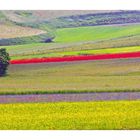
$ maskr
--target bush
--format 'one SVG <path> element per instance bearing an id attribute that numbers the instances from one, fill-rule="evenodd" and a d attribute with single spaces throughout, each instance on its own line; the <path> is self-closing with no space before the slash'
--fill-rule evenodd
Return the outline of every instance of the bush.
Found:
<path id="1" fill-rule="evenodd" d="M 8 52 L 7 54 L 6 49 L 0 49 L 0 76 L 2 76 L 6 75 L 6 73 L 9 63 L 10 58 Z"/>

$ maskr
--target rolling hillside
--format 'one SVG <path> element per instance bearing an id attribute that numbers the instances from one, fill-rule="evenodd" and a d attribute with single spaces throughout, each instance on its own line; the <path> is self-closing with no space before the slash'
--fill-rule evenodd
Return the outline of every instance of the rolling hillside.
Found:
<path id="1" fill-rule="evenodd" d="M 44 42 L 48 39 L 49 39 L 53 38 L 53 34 L 48 31 L 47 28 L 43 29 L 37 28 L 33 28 L 29 26 L 26 26 L 20 25 L 16 22 L 10 19 L 12 18 L 6 14 L 8 13 L 12 13 L 12 11 L 0 11 L 0 46 L 7 45 L 25 44 L 29 43 L 40 42 Z M 21 16 L 25 16 L 24 14 Z"/>
<path id="2" fill-rule="evenodd" d="M 84 26 L 88 26 L 107 25 L 118 24 L 135 23 L 139 23 L 140 21 L 140 12 L 138 11 L 96 11 L 98 10 L 84 11 L 80 10 L 74 11 L 70 10 L 66 11 L 61 10 L 63 11 L 0 11 L 0 26 L 1 24 L 8 25 L 6 24 L 13 26 L 17 25 L 26 27 L 30 27 L 40 29 L 46 31 L 47 31 L 48 35 L 46 35 L 46 40 L 51 37 L 51 41 L 55 37 L 55 33 L 57 28 L 76 27 Z M 24 38 L 24 39 L 13 41 L 9 40 L 3 41 L 0 40 L 0 45 L 9 45 L 18 44 L 33 43 L 30 38 L 29 40 Z M 38 42 L 42 42 L 45 40 L 41 38 L 40 38 Z M 5 44 L 3 43 L 7 41 L 10 43 Z M 31 33 L 32 36 L 37 35 Z M 27 34 L 29 34 L 30 35 L 31 34 L 27 32 Z"/>
<path id="3" fill-rule="evenodd" d="M 21 58 L 38 57 L 57 56 L 59 54 L 82 54 L 82 50 L 87 51 L 85 50 L 90 50 L 90 52 L 94 52 L 94 49 L 98 49 L 120 47 L 131 47 L 137 46 L 137 50 L 139 50 L 138 46 L 140 45 L 139 36 L 140 38 L 140 27 L 139 23 L 140 19 L 140 11 L 1 11 L 1 21 L 5 22 L 4 26 L 1 22 L 1 32 L 2 32 L 0 42 L 1 47 L 0 48 L 5 47 L 13 58 Z M 61 28 L 57 26 L 62 25 Z M 64 28 L 68 26 L 70 28 Z M 78 52 L 72 52 L 76 50 Z M 5 45 L 10 45 L 9 47 Z"/>
<path id="4" fill-rule="evenodd" d="M 24 45 L 9 46 L 4 46 L 0 47 L 1 48 L 6 47 L 9 53 L 12 58 L 13 59 L 27 58 L 44 57 L 53 57 L 71 55 L 94 54 L 98 52 L 103 53 L 108 53 L 117 52 L 121 53 L 122 52 L 139 51 L 140 49 L 140 43 L 139 39 L 140 35 L 140 26 L 139 24 L 133 25 L 119 25 L 107 26 L 79 27 L 71 28 L 57 29 L 56 34 L 56 36 L 53 43 L 36 43 Z M 118 47 L 120 48 L 115 48 Z M 115 51 L 118 50 L 120 51 Z"/>
<path id="5" fill-rule="evenodd" d="M 11 11 L 1 11 L 1 15 L 5 15 L 5 17 L 11 21 L 19 23 L 23 23 L 36 22 L 47 21 L 61 17 L 68 17 L 74 15 L 84 15 L 89 14 L 104 13 L 115 12 L 117 11 L 105 10 L 100 11 L 98 10 L 39 10 L 35 11 L 33 10 L 23 11 L 13 10 L 15 11 L 9 10 Z"/>

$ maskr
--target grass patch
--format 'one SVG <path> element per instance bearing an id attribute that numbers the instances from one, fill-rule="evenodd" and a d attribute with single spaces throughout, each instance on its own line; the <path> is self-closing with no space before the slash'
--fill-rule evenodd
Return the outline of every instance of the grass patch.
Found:
<path id="1" fill-rule="evenodd" d="M 5 129 L 12 130 L 22 130 L 58 130 L 63 130 L 61 129 L 70 130 L 68 129 L 75 130 L 83 130 L 83 129 L 87 130 L 92 129 L 90 130 L 97 129 L 99 130 L 104 129 L 102 130 L 111 129 L 115 130 L 118 129 L 122 130 L 125 129 L 140 129 L 140 111 L 139 113 L 140 107 L 140 101 L 105 101 L 101 102 L 84 102 L 62 103 L 36 103 L 14 104 L 1 104 L 0 107 L 0 129 L 3 130 L 7 130 Z"/>
<path id="2" fill-rule="evenodd" d="M 40 52 L 32 54 L 28 54 L 16 56 L 12 56 L 11 59 L 19 59 L 34 58 L 50 57 L 59 57 L 68 56 L 83 55 L 89 55 L 104 54 L 109 54 L 118 53 L 133 52 L 139 52 L 140 50 L 140 46 L 133 46 L 129 47 L 125 47 L 117 48 L 99 49 L 89 50 L 71 51 L 65 52 L 66 51 L 60 52 L 50 53 L 46 53 L 40 54 Z"/>
<path id="3" fill-rule="evenodd" d="M 0 94 L 32 94 L 59 93 L 76 92 L 74 93 L 83 92 L 103 92 L 134 91 L 140 91 L 140 68 L 139 59 L 126 59 L 122 60 L 113 60 L 99 61 L 83 62 L 63 63 L 45 64 L 47 63 L 39 64 L 15 65 L 11 65 L 8 72 L 8 76 L 0 78 Z"/>
<path id="4" fill-rule="evenodd" d="M 67 28 L 59 29 L 56 31 L 56 35 L 55 42 L 72 42 L 89 41 L 94 41 L 108 39 L 115 38 L 126 37 L 130 35 L 138 35 L 140 31 L 140 25 L 128 25 L 124 26 L 97 26 L 85 27 Z"/>

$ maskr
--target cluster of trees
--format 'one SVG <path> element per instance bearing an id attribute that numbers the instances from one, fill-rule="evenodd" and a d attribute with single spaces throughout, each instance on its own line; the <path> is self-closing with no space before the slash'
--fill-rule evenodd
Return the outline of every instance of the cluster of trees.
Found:
<path id="1" fill-rule="evenodd" d="M 6 49 L 2 48 L 1 50 L 0 48 L 0 76 L 5 76 L 6 74 L 6 73 L 9 63 L 10 58 L 8 52 L 7 54 Z"/>

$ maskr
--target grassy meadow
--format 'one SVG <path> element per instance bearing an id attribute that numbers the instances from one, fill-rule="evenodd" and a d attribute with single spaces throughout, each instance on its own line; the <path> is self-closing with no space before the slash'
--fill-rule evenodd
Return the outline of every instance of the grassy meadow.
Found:
<path id="1" fill-rule="evenodd" d="M 95 41 L 109 39 L 115 38 L 126 37 L 130 35 L 132 36 L 135 35 L 139 35 L 140 29 L 140 25 L 124 25 L 126 26 L 120 25 L 114 25 L 110 26 L 95 26 L 83 27 L 69 28 L 57 29 L 56 34 L 55 42 L 77 42 L 84 41 Z"/>
<path id="2" fill-rule="evenodd" d="M 92 130 L 96 129 L 101 130 L 111 129 L 112 130 L 119 129 L 123 130 L 128 129 L 140 129 L 140 101 L 104 101 L 102 102 L 75 102 L 71 103 L 67 102 L 59 103 L 36 103 L 14 104 L 0 104 L 0 129 L 5 130 L 40 130 L 47 130 L 45 129 L 52 130 L 84 130 Z"/>
<path id="3" fill-rule="evenodd" d="M 34 64 L 16 65 L 12 65 L 9 67 L 8 76 L 0 78 L 0 94 L 29 94 L 36 93 L 34 94 L 47 93 L 52 93 L 57 92 L 55 93 L 77 92 L 90 92 L 123 91 L 140 91 L 140 63 L 139 59 L 120 59 L 116 60 L 95 61 L 79 62 L 64 63 L 38 64 Z"/>

